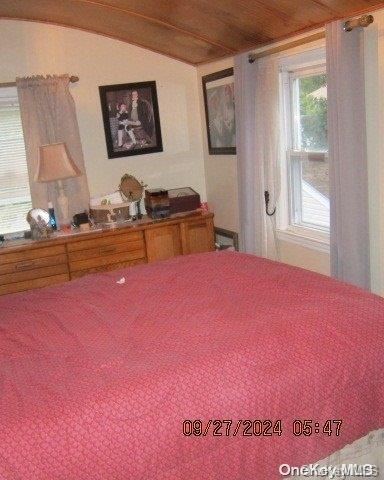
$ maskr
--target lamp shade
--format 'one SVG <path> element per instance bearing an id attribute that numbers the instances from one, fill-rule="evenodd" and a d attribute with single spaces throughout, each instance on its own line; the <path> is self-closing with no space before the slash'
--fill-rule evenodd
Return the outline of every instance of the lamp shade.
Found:
<path id="1" fill-rule="evenodd" d="M 50 182 L 79 176 L 82 173 L 76 165 L 70 155 L 66 147 L 65 143 L 54 143 L 56 144 L 41 145 L 39 149 L 38 168 L 35 177 L 35 182 Z"/>

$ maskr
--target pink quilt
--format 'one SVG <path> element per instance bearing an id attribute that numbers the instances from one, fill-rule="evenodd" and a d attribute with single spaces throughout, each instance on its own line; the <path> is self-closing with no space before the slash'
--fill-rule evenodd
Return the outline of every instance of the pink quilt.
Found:
<path id="1" fill-rule="evenodd" d="M 0 297 L 0 480 L 267 480 L 280 478 L 278 467 L 283 463 L 295 466 L 320 459 L 373 430 L 384 426 L 384 300 L 355 288 L 313 273 L 247 255 L 223 252 L 180 257 L 167 261 L 88 277 L 59 286 Z M 124 276 L 125 283 L 115 283 Z"/>

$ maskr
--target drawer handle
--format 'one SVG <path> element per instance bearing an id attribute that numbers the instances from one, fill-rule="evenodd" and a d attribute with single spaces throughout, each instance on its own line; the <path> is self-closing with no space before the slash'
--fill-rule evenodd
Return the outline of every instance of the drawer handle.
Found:
<path id="1" fill-rule="evenodd" d="M 15 266 L 15 270 L 25 270 L 30 269 L 36 266 L 36 263 L 34 262 L 23 262 L 25 263 L 20 263 Z"/>
<path id="2" fill-rule="evenodd" d="M 102 247 L 100 248 L 100 252 L 101 254 L 112 253 L 116 251 L 117 247 L 115 246 L 105 246 L 107 247 Z"/>
<path id="3" fill-rule="evenodd" d="M 197 223 L 199 222 L 193 223 L 191 221 L 191 225 L 190 223 L 189 228 L 206 228 L 207 226 L 205 222 L 203 223 L 201 222 Z"/>

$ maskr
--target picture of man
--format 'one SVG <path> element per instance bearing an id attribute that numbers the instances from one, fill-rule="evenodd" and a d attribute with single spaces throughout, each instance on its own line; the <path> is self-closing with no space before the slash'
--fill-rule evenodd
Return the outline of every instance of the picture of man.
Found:
<path id="1" fill-rule="evenodd" d="M 109 158 L 159 151 L 163 151 L 157 100 L 156 87 L 155 82 L 142 82 L 140 83 L 100 87 L 105 131 Z"/>
<path id="2" fill-rule="evenodd" d="M 126 112 L 127 120 L 124 120 L 125 125 L 125 129 L 130 138 L 129 142 L 125 144 L 125 148 L 134 148 L 138 146 L 142 147 L 151 144 L 154 128 L 153 110 L 150 104 L 147 100 L 140 98 L 138 90 L 132 90 L 130 101 Z"/>

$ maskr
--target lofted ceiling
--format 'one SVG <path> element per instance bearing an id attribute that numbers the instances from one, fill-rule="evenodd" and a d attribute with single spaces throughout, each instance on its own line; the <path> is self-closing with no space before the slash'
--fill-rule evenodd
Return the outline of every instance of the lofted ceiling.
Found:
<path id="1" fill-rule="evenodd" d="M 213 60 L 275 41 L 301 31 L 320 26 L 333 19 L 348 17 L 384 5 L 384 1 L 372 0 L 94 0 L 0 0 L 0 18 L 6 18 L 45 22 L 77 28 L 105 35 L 147 48 L 192 64 L 197 64 Z"/>

